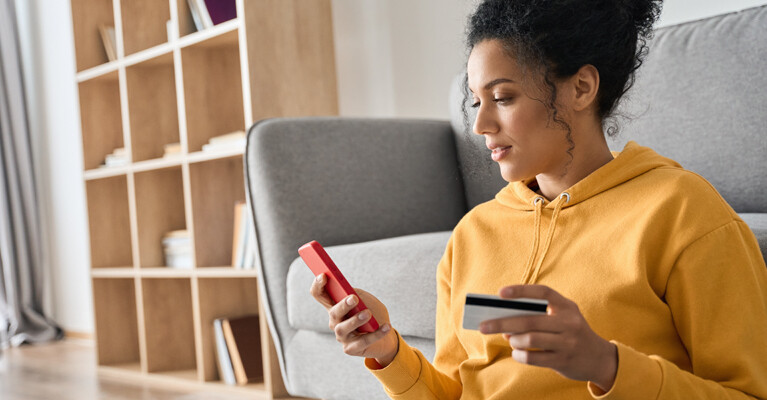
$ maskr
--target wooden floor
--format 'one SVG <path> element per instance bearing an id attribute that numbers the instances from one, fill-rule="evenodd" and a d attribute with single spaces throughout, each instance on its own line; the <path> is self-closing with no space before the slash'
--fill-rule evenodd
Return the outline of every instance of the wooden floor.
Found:
<path id="1" fill-rule="evenodd" d="M 247 395 L 239 393 L 217 392 L 209 389 L 191 388 L 187 391 L 180 391 L 175 387 L 171 390 L 159 386 L 155 383 L 130 380 L 123 380 L 107 376 L 99 376 L 96 366 L 95 349 L 92 341 L 77 339 L 66 340 L 47 344 L 0 350 L 0 400 L 90 400 L 95 399 L 118 400 L 138 399 L 155 400 L 254 400 L 263 398 L 256 395 Z"/>

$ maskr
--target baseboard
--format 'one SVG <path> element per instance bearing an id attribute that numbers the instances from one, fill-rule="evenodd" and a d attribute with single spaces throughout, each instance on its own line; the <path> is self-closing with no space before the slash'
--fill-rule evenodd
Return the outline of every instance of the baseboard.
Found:
<path id="1" fill-rule="evenodd" d="M 67 338 L 77 339 L 94 340 L 94 334 L 90 332 L 84 332 L 66 331 L 65 329 L 64 333 L 64 337 Z"/>

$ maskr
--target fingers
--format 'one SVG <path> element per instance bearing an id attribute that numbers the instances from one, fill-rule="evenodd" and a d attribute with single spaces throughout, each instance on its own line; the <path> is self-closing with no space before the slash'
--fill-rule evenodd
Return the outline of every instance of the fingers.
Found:
<path id="1" fill-rule="evenodd" d="M 356 335 L 356 330 L 370 320 L 372 313 L 368 310 L 364 310 L 346 319 L 347 320 L 342 320 L 336 323 L 333 329 L 339 342 L 345 342 L 351 336 Z M 331 322 L 335 318 L 331 315 Z"/>
<path id="2" fill-rule="evenodd" d="M 325 286 L 327 281 L 326 275 L 320 275 L 314 280 L 310 289 L 310 294 L 321 304 L 327 309 L 333 307 L 334 303 L 330 297 L 325 290 Z"/>
<path id="3" fill-rule="evenodd" d="M 512 348 L 516 350 L 539 351 L 559 351 L 564 346 L 563 339 L 560 335 L 552 333 L 538 332 L 515 335 L 510 335 L 507 340 Z"/>
<path id="4" fill-rule="evenodd" d="M 548 300 L 549 305 L 549 313 L 552 313 L 559 309 L 565 309 L 574 307 L 574 303 L 550 287 L 543 285 L 512 285 L 500 289 L 499 294 L 500 297 L 509 299 L 520 298 L 527 298 Z"/>
<path id="5" fill-rule="evenodd" d="M 543 332 L 558 333 L 562 332 L 565 327 L 558 319 L 548 315 L 532 315 L 530 316 L 521 316 L 499 319 L 483 321 L 480 325 L 480 332 L 484 334 L 502 333 L 515 334 L 520 334 L 530 332 Z"/>

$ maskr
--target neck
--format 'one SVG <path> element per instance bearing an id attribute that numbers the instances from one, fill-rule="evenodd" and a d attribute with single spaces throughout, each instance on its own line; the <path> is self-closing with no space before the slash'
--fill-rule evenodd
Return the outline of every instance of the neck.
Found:
<path id="1" fill-rule="evenodd" d="M 547 200 L 552 201 L 567 189 L 571 187 L 613 159 L 600 125 L 597 132 L 592 129 L 591 133 L 577 135 L 573 132 L 573 139 L 576 145 L 572 152 L 572 159 L 567 155 L 562 163 L 551 171 L 538 174 L 536 177 L 541 193 Z"/>

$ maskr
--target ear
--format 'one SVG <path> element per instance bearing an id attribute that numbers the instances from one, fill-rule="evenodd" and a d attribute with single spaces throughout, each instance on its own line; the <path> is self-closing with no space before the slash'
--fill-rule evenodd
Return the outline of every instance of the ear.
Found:
<path id="1" fill-rule="evenodd" d="M 596 107 L 596 101 L 600 82 L 599 71 L 592 65 L 588 64 L 581 67 L 571 79 L 574 90 L 574 94 L 572 106 L 575 111 L 582 111 L 592 106 Z"/>

